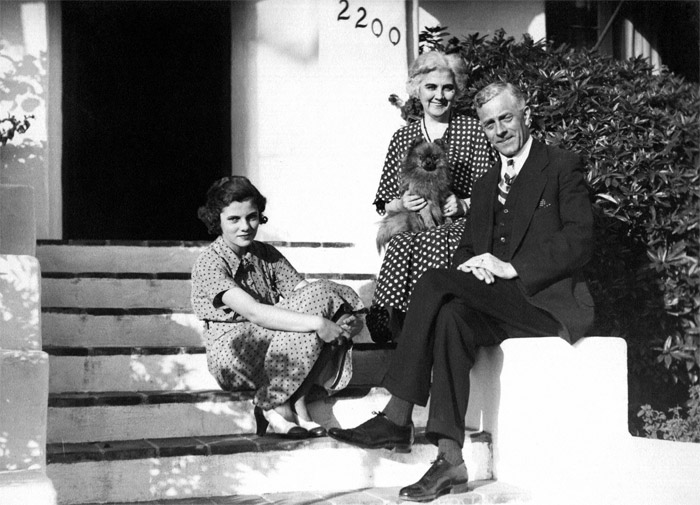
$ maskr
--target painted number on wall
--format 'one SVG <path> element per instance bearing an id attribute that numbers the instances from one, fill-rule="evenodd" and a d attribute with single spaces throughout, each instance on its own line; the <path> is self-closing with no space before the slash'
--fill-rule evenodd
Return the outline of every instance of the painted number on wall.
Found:
<path id="1" fill-rule="evenodd" d="M 378 38 L 384 34 L 384 27 L 382 22 L 379 18 L 375 18 L 369 23 L 367 19 L 367 11 L 363 6 L 356 9 L 358 16 L 355 22 L 355 28 L 361 29 L 366 28 L 369 26 L 374 36 Z M 339 4 L 343 7 L 342 8 L 337 17 L 337 21 L 346 21 L 351 20 L 350 5 L 348 0 L 339 0 Z M 388 30 L 387 34 L 389 41 L 395 46 L 401 41 L 401 31 L 396 27 L 392 27 Z"/>

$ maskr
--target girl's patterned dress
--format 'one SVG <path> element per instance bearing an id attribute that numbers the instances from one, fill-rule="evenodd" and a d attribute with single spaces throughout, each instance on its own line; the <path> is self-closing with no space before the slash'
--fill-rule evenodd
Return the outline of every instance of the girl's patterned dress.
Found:
<path id="1" fill-rule="evenodd" d="M 205 340 L 208 368 L 223 389 L 229 391 L 255 390 L 254 403 L 265 410 L 281 405 L 297 390 L 309 373 L 320 354 L 325 343 L 313 332 L 302 333 L 267 329 L 250 322 L 222 303 L 223 292 L 237 286 L 243 289 L 259 302 L 286 308 L 297 312 L 318 315 L 331 319 L 342 309 L 357 310 L 364 307 L 356 293 L 348 287 L 324 280 L 314 282 L 295 290 L 303 278 L 276 248 L 261 242 L 254 241 L 242 259 L 219 237 L 197 258 L 192 273 L 192 305 L 195 313 L 206 325 Z M 333 391 L 345 388 L 352 375 L 351 350 L 348 350 L 339 382 L 334 386 Z"/>

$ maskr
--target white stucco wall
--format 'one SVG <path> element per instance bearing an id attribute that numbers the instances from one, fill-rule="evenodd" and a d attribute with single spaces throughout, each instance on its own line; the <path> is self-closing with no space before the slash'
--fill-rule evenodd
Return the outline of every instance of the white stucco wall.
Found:
<path id="1" fill-rule="evenodd" d="M 35 58 L 37 72 L 19 77 L 30 85 L 28 90 L 10 100 L 0 100 L 0 117 L 6 117 L 9 113 L 21 120 L 26 114 L 35 116 L 30 120 L 31 126 L 25 134 L 18 134 L 4 146 L 0 146 L 0 183 L 27 185 L 33 187 L 36 219 L 36 234 L 38 238 L 53 238 L 51 226 L 54 221 L 49 206 L 49 201 L 53 193 L 61 190 L 50 180 L 48 154 L 47 99 L 48 74 L 39 55 L 48 51 L 47 32 L 47 5 L 44 0 L 35 1 L 3 0 L 0 4 L 0 38 L 3 42 L 0 61 L 0 74 L 13 73 L 8 57 L 18 63 L 26 57 Z"/>
<path id="2" fill-rule="evenodd" d="M 255 68 L 249 103 L 253 110 L 251 117 L 248 174 L 268 198 L 269 223 L 262 227 L 259 237 L 264 240 L 353 242 L 362 250 L 354 252 L 375 260 L 374 239 L 378 217 L 372 205 L 388 143 L 394 131 L 403 124 L 400 114 L 387 100 L 391 93 L 404 94 L 407 62 L 405 39 L 405 4 L 403 0 L 387 0 L 368 2 L 350 2 L 346 13 L 351 19 L 339 20 L 343 4 L 321 0 L 267 0 L 256 3 L 257 33 L 251 56 Z M 356 28 L 362 13 L 365 9 L 367 28 Z"/>
<path id="3" fill-rule="evenodd" d="M 519 41 L 524 33 L 530 34 L 535 41 L 546 37 L 545 23 L 544 0 L 420 0 L 418 27 L 419 31 L 427 27 L 440 26 L 447 27 L 450 34 L 459 37 L 476 32 L 482 35 L 491 35 L 497 30 L 503 28 L 507 34 Z"/>

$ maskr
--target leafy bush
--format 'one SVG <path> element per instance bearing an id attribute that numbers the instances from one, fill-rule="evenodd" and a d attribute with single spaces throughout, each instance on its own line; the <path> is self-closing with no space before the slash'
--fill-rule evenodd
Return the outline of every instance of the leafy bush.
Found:
<path id="1" fill-rule="evenodd" d="M 687 413 L 686 417 L 681 416 L 681 406 L 669 409 L 669 418 L 662 412 L 653 409 L 648 405 L 642 406 L 638 414 L 644 424 L 643 428 L 648 438 L 661 438 L 668 440 L 686 442 L 700 442 L 700 386 L 692 386 L 690 389 L 690 399 L 687 403 Z"/>
<path id="2" fill-rule="evenodd" d="M 595 256 L 587 271 L 597 307 L 597 333 L 625 336 L 631 353 L 631 373 L 642 373 L 650 364 L 643 359 L 654 350 L 654 359 L 665 364 L 675 378 L 697 384 L 700 370 L 700 270 L 698 266 L 700 217 L 700 97 L 697 87 L 664 70 L 656 73 L 647 61 L 639 58 L 619 61 L 592 51 L 575 50 L 544 41 L 536 42 L 526 36 L 519 43 L 501 31 L 488 40 L 476 34 L 461 39 L 451 38 L 444 44 L 446 27 L 434 27 L 421 33 L 421 50 L 438 49 L 462 54 L 470 76 L 468 89 L 458 102 L 456 109 L 476 117 L 471 101 L 479 89 L 495 80 L 508 80 L 526 91 L 533 118 L 533 136 L 581 154 L 586 161 L 597 227 Z M 421 116 L 421 104 L 413 98 L 404 104 L 393 98 L 407 120 Z"/>

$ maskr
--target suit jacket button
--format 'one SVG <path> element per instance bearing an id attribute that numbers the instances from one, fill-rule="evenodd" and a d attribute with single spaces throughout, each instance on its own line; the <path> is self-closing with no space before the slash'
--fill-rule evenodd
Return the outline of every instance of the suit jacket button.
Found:
<path id="1" fill-rule="evenodd" d="M 504 214 L 506 214 L 510 211 L 507 209 L 505 209 L 503 210 Z"/>
<path id="2" fill-rule="evenodd" d="M 501 237 L 500 240 L 500 242 L 504 243 L 506 240 L 506 238 L 505 237 Z"/>

